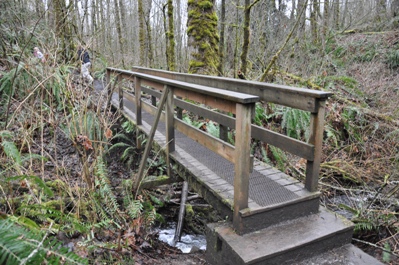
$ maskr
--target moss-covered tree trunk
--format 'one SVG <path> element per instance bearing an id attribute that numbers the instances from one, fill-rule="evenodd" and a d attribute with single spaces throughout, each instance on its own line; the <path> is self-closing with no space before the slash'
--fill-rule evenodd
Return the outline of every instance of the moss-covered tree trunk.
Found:
<path id="1" fill-rule="evenodd" d="M 142 0 L 137 0 L 138 8 L 139 28 L 139 45 L 140 57 L 139 64 L 142 66 L 146 65 L 145 64 L 145 37 L 144 18 L 143 4 Z"/>
<path id="2" fill-rule="evenodd" d="M 225 4 L 225 0 L 222 0 L 221 3 L 221 11 L 220 18 L 221 16 L 220 27 L 220 33 L 219 52 L 219 61 L 218 74 L 219 76 L 223 76 L 224 68 L 224 60 L 225 40 L 225 19 L 226 11 Z"/>
<path id="3" fill-rule="evenodd" d="M 249 27 L 250 23 L 250 0 L 245 0 L 244 19 L 243 43 L 242 52 L 240 57 L 241 59 L 241 73 L 242 73 L 244 77 L 247 73 L 247 58 L 249 46 L 250 38 L 250 31 Z"/>
<path id="4" fill-rule="evenodd" d="M 327 31 L 329 19 L 329 11 L 330 9 L 329 4 L 329 0 L 324 0 L 323 15 L 323 27 L 322 34 L 323 38 L 326 38 Z"/>
<path id="5" fill-rule="evenodd" d="M 191 50 L 191 60 L 190 58 L 188 73 L 194 73 L 212 75 L 217 75 L 219 64 L 219 53 L 218 55 L 219 36 L 217 32 L 217 21 L 218 21 L 214 6 L 214 0 L 188 0 L 188 22 L 187 20 L 188 27 L 187 31 L 188 37 L 188 44 Z"/>
<path id="6" fill-rule="evenodd" d="M 72 33 L 72 27 L 68 19 L 68 12 L 65 0 L 53 0 L 54 12 L 54 18 L 55 32 L 60 48 L 60 56 L 61 60 L 66 61 L 70 61 L 74 55 Z M 73 9 L 73 5 L 69 5 L 69 8 Z"/>
<path id="7" fill-rule="evenodd" d="M 338 0 L 334 0 L 333 5 L 333 24 L 335 29 L 338 30 L 340 25 L 339 23 L 340 13 L 340 1 Z"/>
<path id="8" fill-rule="evenodd" d="M 174 16 L 173 18 L 174 13 L 173 4 L 173 0 L 168 0 L 167 7 L 168 11 L 167 14 L 168 19 L 167 44 L 168 42 L 167 49 L 167 64 L 168 70 L 173 71 L 177 70 L 176 69 L 175 64 L 176 66 L 175 57 L 175 49 L 174 28 Z"/>
<path id="9" fill-rule="evenodd" d="M 318 43 L 319 42 L 318 35 L 318 25 L 317 16 L 320 12 L 319 11 L 319 7 L 318 0 L 312 0 L 312 7 L 310 16 L 311 28 L 312 39 L 314 43 Z"/>

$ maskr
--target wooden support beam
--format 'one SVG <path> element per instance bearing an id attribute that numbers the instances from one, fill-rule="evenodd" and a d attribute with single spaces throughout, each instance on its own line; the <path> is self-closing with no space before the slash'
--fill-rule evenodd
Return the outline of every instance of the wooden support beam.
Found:
<path id="1" fill-rule="evenodd" d="M 240 211 L 248 207 L 249 187 L 249 176 L 251 168 L 250 164 L 251 160 L 250 155 L 251 127 L 251 115 L 255 104 L 237 104 L 236 109 L 236 119 L 235 164 L 234 189 L 234 202 L 233 225 L 238 234 L 242 234 L 243 228 L 243 224 L 241 220 Z"/>
<path id="2" fill-rule="evenodd" d="M 327 102 L 324 100 L 319 100 L 318 103 L 318 109 L 316 113 L 311 113 L 310 135 L 309 142 L 311 144 L 315 147 L 314 153 L 314 157 L 313 161 L 308 160 L 306 166 L 306 173 L 305 188 L 310 191 L 313 192 L 317 191 L 321 158 L 324 127 L 325 103 Z"/>
<path id="3" fill-rule="evenodd" d="M 166 101 L 167 97 L 169 91 L 168 86 L 165 85 L 165 87 L 156 116 L 147 141 L 145 149 L 140 165 L 136 180 L 134 181 L 133 192 L 135 195 L 135 197 L 137 197 L 142 179 L 144 178 L 144 170 L 146 165 L 147 159 L 149 155 L 156 130 L 162 111 L 164 105 Z"/>

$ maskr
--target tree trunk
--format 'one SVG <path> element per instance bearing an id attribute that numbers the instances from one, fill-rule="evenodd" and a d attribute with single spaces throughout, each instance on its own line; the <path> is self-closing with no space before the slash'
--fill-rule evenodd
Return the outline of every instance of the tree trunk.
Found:
<path id="1" fill-rule="evenodd" d="M 115 13 L 116 26 L 118 37 L 121 59 L 122 67 L 125 68 L 124 53 L 124 43 L 122 33 L 120 16 L 120 12 L 119 8 L 118 1 L 114 0 L 115 10 L 114 9 Z"/>
<path id="2" fill-rule="evenodd" d="M 140 58 L 139 62 L 140 66 L 144 66 L 145 64 L 145 36 L 144 21 L 144 17 L 143 4 L 142 0 L 137 0 L 138 8 L 139 28 L 139 44 Z"/>
<path id="3" fill-rule="evenodd" d="M 243 39 L 243 43 L 242 52 L 240 57 L 241 61 L 241 65 L 240 70 L 244 77 L 247 73 L 247 58 L 249 46 L 250 38 L 250 31 L 249 27 L 250 23 L 250 0 L 245 0 L 244 17 L 244 22 Z"/>
<path id="4" fill-rule="evenodd" d="M 298 37 L 300 40 L 304 38 L 305 38 L 306 22 L 306 12 L 301 16 L 297 15 L 296 19 L 299 19 L 298 33 Z M 306 10 L 306 6 L 308 1 L 306 0 L 298 0 L 297 10 L 296 14 L 299 14 L 301 9 L 305 8 Z"/>
<path id="5" fill-rule="evenodd" d="M 168 42 L 167 49 L 167 60 L 168 70 L 173 71 L 175 71 L 175 49 L 174 28 L 174 17 L 173 0 L 168 0 L 167 6 L 168 10 L 168 25 L 167 40 L 168 38 L 167 44 Z"/>
<path id="6" fill-rule="evenodd" d="M 225 4 L 225 0 L 221 0 L 221 13 L 220 18 L 221 16 L 220 27 L 220 33 L 219 52 L 219 61 L 218 74 L 219 76 L 223 76 L 224 75 L 223 70 L 224 72 L 224 61 L 225 41 L 225 19 L 226 11 Z"/>
<path id="7" fill-rule="evenodd" d="M 392 0 L 392 1 L 391 7 L 392 17 L 395 17 L 399 15 L 399 0 Z"/>
<path id="8" fill-rule="evenodd" d="M 311 31 L 313 43 L 317 44 L 319 42 L 318 35 L 318 28 L 317 23 L 318 25 L 317 16 L 318 12 L 319 14 L 319 9 L 318 0 L 312 0 L 312 7 L 310 17 L 311 27 Z"/>
<path id="9" fill-rule="evenodd" d="M 217 17 L 215 11 L 214 4 L 215 0 L 205 0 L 200 2 L 194 1 L 188 1 L 188 19 L 187 23 L 188 45 L 192 50 L 191 55 L 191 59 L 189 63 L 189 73 L 194 73 L 212 75 L 217 75 L 219 64 L 218 48 L 219 42 L 219 37 L 217 33 Z"/>
<path id="10" fill-rule="evenodd" d="M 337 31 L 339 28 L 339 23 L 340 11 L 339 0 L 334 0 L 333 5 L 333 19 L 334 17 L 333 22 L 334 27 Z"/>
<path id="11" fill-rule="evenodd" d="M 326 37 L 327 33 L 327 29 L 329 25 L 329 11 L 330 9 L 329 4 L 329 0 L 324 0 L 323 17 L 323 28 L 322 33 L 324 40 Z"/>

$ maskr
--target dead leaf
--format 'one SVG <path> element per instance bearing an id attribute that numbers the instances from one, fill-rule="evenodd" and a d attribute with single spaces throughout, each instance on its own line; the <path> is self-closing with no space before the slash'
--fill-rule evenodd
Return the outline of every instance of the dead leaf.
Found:
<path id="1" fill-rule="evenodd" d="M 108 139 L 110 139 L 111 138 L 113 134 L 111 129 L 109 128 L 108 127 L 105 133 L 105 137 Z"/>

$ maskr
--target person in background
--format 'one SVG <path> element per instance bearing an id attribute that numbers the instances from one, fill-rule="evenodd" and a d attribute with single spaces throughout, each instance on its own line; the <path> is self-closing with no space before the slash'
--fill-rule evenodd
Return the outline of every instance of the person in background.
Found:
<path id="1" fill-rule="evenodd" d="M 91 63 L 89 55 L 87 51 L 80 46 L 79 45 L 78 52 L 78 57 L 81 62 L 81 74 L 83 78 L 83 79 L 87 80 L 89 84 L 92 84 L 94 79 L 93 78 L 90 74 L 89 70 L 91 65 Z"/>
<path id="2" fill-rule="evenodd" d="M 43 63 L 45 62 L 45 57 L 44 57 L 42 52 L 40 51 L 38 47 L 34 47 L 33 52 L 34 56 L 37 58 Z"/>

